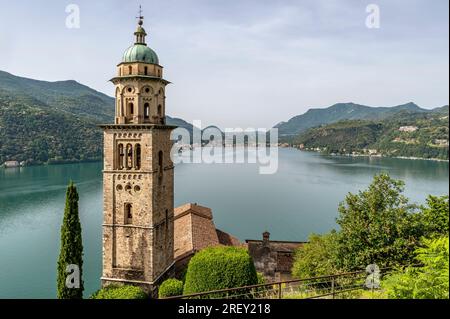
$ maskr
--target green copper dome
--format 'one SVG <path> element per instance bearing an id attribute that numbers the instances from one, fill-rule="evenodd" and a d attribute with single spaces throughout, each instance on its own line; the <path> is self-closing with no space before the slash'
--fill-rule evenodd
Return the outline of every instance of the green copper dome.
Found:
<path id="1" fill-rule="evenodd" d="M 122 62 L 141 62 L 155 64 L 159 64 L 159 60 L 157 54 L 150 48 L 144 44 L 138 43 L 136 43 L 125 51 L 123 55 Z"/>

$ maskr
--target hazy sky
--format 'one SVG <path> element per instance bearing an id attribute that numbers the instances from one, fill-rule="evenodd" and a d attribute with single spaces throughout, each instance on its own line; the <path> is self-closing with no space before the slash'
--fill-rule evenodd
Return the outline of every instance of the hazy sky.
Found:
<path id="1" fill-rule="evenodd" d="M 375 106 L 391 106 L 413 101 L 423 107 L 429 108 L 448 104 L 449 96 L 449 15 L 449 0 L 308 0 L 286 1 L 242 0 L 217 0 L 63 1 L 46 1 L 0 0 L 0 69 L 22 76 L 51 81 L 73 79 L 109 95 L 113 94 L 113 85 L 108 81 L 115 73 L 123 52 L 133 41 L 138 5 L 143 5 L 148 45 L 156 51 L 165 70 L 165 77 L 173 83 L 167 89 L 167 114 L 191 121 L 198 118 L 205 124 L 216 124 L 223 127 L 270 127 L 279 122 L 304 112 L 310 107 L 325 107 L 338 102 L 352 102 Z M 66 5 L 73 3 L 80 6 L 80 29 L 66 29 Z M 379 5 L 381 16 L 379 29 L 366 28 L 366 6 L 372 3 Z"/>

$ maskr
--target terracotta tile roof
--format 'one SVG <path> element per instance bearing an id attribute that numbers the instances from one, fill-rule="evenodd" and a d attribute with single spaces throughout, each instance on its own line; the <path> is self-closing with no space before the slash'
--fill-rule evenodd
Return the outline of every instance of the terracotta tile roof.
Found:
<path id="1" fill-rule="evenodd" d="M 276 241 L 270 240 L 269 245 L 272 250 L 282 252 L 294 252 L 296 248 L 305 244 L 305 242 L 295 241 Z M 246 243 L 248 247 L 258 247 L 263 246 L 263 241 L 261 240 L 246 240 Z"/>
<path id="2" fill-rule="evenodd" d="M 219 242 L 221 245 L 230 246 L 243 246 L 243 243 L 242 243 L 235 237 L 229 234 L 218 229 L 216 229 L 217 237 L 218 235 Z"/>
<path id="3" fill-rule="evenodd" d="M 174 218 L 177 219 L 177 218 L 187 214 L 194 214 L 208 219 L 212 219 L 213 218 L 211 209 L 209 208 L 198 205 L 195 203 L 187 203 L 174 209 Z"/>
<path id="4" fill-rule="evenodd" d="M 211 209 L 195 204 L 189 203 L 174 209 L 174 258 L 176 259 L 191 252 L 197 251 L 209 246 L 215 246 L 220 244 L 212 217 Z"/>

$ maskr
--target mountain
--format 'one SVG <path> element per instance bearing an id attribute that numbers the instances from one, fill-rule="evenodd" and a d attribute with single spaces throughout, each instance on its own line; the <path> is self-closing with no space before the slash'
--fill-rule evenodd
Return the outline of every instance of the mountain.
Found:
<path id="1" fill-rule="evenodd" d="M 6 72 L 0 71 L 0 164 L 8 160 L 24 161 L 30 164 L 64 162 L 95 160 L 101 159 L 102 153 L 102 133 L 97 125 L 103 123 L 112 123 L 114 115 L 114 102 L 113 98 L 72 80 L 52 82 L 42 81 L 16 76 Z M 192 133 L 192 125 L 181 119 L 166 116 L 167 124 L 186 128 Z"/>
<path id="2" fill-rule="evenodd" d="M 114 113 L 114 99 L 102 93 L 96 91 L 73 80 L 52 82 L 42 81 L 15 76 L 6 72 L 0 71 L 0 89 L 7 92 L 12 96 L 25 96 L 41 102 L 40 107 L 55 111 L 59 111 L 100 121 L 111 121 Z"/>
<path id="3" fill-rule="evenodd" d="M 424 112 L 428 111 L 411 102 L 409 103 L 392 107 L 372 107 L 351 103 L 341 103 L 335 104 L 327 108 L 319 109 L 310 109 L 304 114 L 293 117 L 289 121 L 280 123 L 275 126 L 278 130 L 280 137 L 285 136 L 292 136 L 305 131 L 310 128 L 325 124 L 333 123 L 344 120 L 355 120 L 359 119 L 372 120 L 381 120 L 401 111 L 416 112 Z"/>
<path id="4" fill-rule="evenodd" d="M 432 110 L 432 112 L 439 113 L 444 113 L 442 114 L 449 113 L 449 105 L 444 105 L 446 106 L 438 107 Z"/>
<path id="5" fill-rule="evenodd" d="M 24 96 L 41 102 L 40 105 L 51 109 L 66 112 L 78 116 L 86 117 L 102 123 L 108 123 L 113 121 L 114 113 L 114 98 L 106 95 L 73 80 L 50 82 L 37 80 L 16 76 L 0 70 L 0 90 L 8 92 L 12 96 Z M 167 116 L 166 118 L 167 124 L 182 127 L 192 131 L 192 125 L 184 120 Z"/>
<path id="6" fill-rule="evenodd" d="M 313 128 L 301 133 L 293 139 L 293 143 L 302 149 L 319 150 L 326 153 L 374 155 L 443 159 L 448 160 L 448 149 L 449 134 L 448 111 L 444 108 L 438 111 L 411 113 L 407 111 L 402 111 L 382 120 L 346 120 Z"/>

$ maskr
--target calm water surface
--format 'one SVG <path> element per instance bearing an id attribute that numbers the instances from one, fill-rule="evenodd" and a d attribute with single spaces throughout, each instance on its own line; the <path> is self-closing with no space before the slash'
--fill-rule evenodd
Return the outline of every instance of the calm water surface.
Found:
<path id="1" fill-rule="evenodd" d="M 348 192 L 355 192 L 368 186 L 374 174 L 384 170 L 406 182 L 406 194 L 414 202 L 423 203 L 427 194 L 439 195 L 448 194 L 449 166 L 448 162 L 377 158 L 326 157 L 315 153 L 302 152 L 291 149 L 279 149 L 279 169 L 275 175 L 260 175 L 256 164 L 178 164 L 175 170 L 175 204 L 180 205 L 187 202 L 195 202 L 212 208 L 216 227 L 232 234 L 243 240 L 251 238 L 260 238 L 263 231 L 267 229 L 271 232 L 271 238 L 281 240 L 306 240 L 310 232 L 326 232 L 334 227 L 338 204 Z M 65 189 L 70 178 L 76 182 L 80 195 L 80 214 L 83 230 L 85 295 L 88 296 L 100 286 L 101 264 L 102 182 L 101 175 L 102 163 L 76 164 L 33 167 L 13 169 L 0 169 L 0 298 L 55 298 L 56 264 L 59 248 L 59 233 L 64 207 Z"/>

